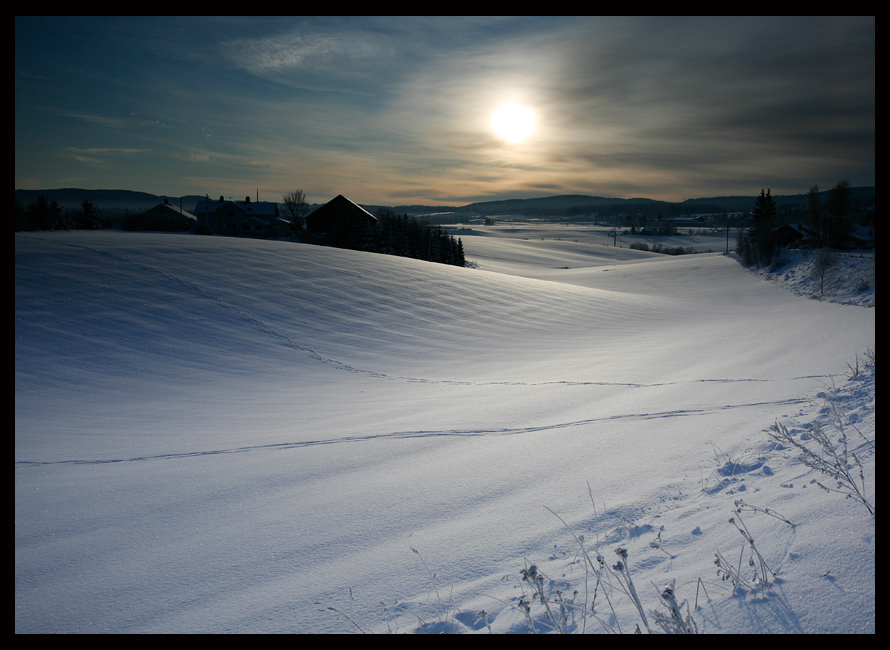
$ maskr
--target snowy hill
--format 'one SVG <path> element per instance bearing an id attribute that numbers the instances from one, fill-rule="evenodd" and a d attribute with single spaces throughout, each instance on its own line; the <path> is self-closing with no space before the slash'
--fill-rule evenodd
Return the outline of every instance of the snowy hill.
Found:
<path id="1" fill-rule="evenodd" d="M 825 475 L 800 463 L 793 446 L 778 447 L 767 434 L 777 421 L 806 446 L 819 428 L 849 445 L 864 465 L 865 499 L 874 504 L 874 346 L 875 309 L 801 297 L 715 253 L 670 257 L 563 242 L 510 242 L 494 237 L 466 237 L 465 252 L 480 268 L 459 268 L 400 258 L 284 242 L 145 233 L 61 232 L 15 235 L 15 632 L 454 632 L 607 631 L 659 630 L 653 611 L 666 611 L 658 594 L 670 582 L 704 632 L 874 632 L 874 518 L 860 501 L 818 488 Z M 714 554 L 736 561 L 752 552 L 729 517 L 748 526 L 770 571 L 765 584 L 720 580 Z M 643 616 L 617 570 L 605 567 L 596 583 L 597 552 L 614 566 L 623 547 Z M 542 574 L 543 599 L 520 572 L 534 563 Z"/>

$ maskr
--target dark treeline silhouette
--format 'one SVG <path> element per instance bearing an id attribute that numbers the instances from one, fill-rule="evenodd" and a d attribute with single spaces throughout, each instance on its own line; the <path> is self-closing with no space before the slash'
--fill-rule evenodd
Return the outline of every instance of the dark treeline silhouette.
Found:
<path id="1" fill-rule="evenodd" d="M 635 242 L 630 244 L 629 248 L 644 251 L 676 256 L 678 255 L 693 254 L 697 251 L 692 247 L 685 247 L 681 246 L 673 247 L 667 246 L 657 243 L 650 245 L 644 242 Z"/>
<path id="2" fill-rule="evenodd" d="M 90 199 L 84 199 L 78 208 L 62 208 L 56 200 L 48 200 L 45 196 L 41 195 L 26 205 L 17 200 L 15 204 L 15 231 L 72 230 L 90 230 L 115 227 L 130 231 L 159 231 L 168 232 L 195 231 L 195 221 L 180 215 L 157 213 L 150 211 L 107 217 Z"/>
<path id="3" fill-rule="evenodd" d="M 797 218 L 793 221 L 786 217 L 782 220 L 770 189 L 763 190 L 755 200 L 748 227 L 739 227 L 736 251 L 744 264 L 761 266 L 776 263 L 783 243 L 779 226 L 794 224 L 802 234 L 806 234 L 805 244 L 811 248 L 840 249 L 853 247 L 855 239 L 851 235 L 855 225 L 874 227 L 874 210 L 858 204 L 848 181 L 842 180 L 826 193 L 820 193 L 817 185 L 809 190 L 803 210 L 789 215 Z"/>
<path id="4" fill-rule="evenodd" d="M 378 212 L 378 223 L 373 232 L 373 250 L 380 253 L 408 257 L 459 266 L 465 266 L 465 260 L 462 242 L 445 232 L 439 225 L 425 224 L 405 214 L 400 215 L 391 210 L 383 209 Z"/>
<path id="5" fill-rule="evenodd" d="M 93 203 L 85 198 L 78 210 L 64 209 L 54 200 L 49 200 L 42 195 L 24 206 L 20 201 L 15 202 L 14 218 L 16 231 L 59 230 L 82 229 L 98 229 L 103 227 L 102 215 Z"/>
<path id="6" fill-rule="evenodd" d="M 377 211 L 378 220 L 375 226 L 350 224 L 346 227 L 335 229 L 319 237 L 310 236 L 308 242 L 343 248 L 373 252 L 465 267 L 466 262 L 462 242 L 450 235 L 438 225 L 423 223 L 406 214 L 399 214 L 389 208 L 383 208 Z"/>

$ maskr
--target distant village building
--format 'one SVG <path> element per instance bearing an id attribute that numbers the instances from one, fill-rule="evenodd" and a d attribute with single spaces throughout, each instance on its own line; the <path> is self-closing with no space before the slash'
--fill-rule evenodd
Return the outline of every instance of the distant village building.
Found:
<path id="1" fill-rule="evenodd" d="M 818 237 L 811 229 L 801 224 L 794 224 L 788 223 L 774 229 L 776 240 L 779 246 L 797 248 L 801 246 L 810 246 L 819 244 Z"/>
<path id="2" fill-rule="evenodd" d="M 242 201 L 225 200 L 221 195 L 218 201 L 206 199 L 198 202 L 193 212 L 200 227 L 206 228 L 210 233 L 234 236 L 261 237 L 276 237 L 287 236 L 290 232 L 290 222 L 281 216 L 277 202 L 251 201 L 249 195 Z"/>
<path id="3" fill-rule="evenodd" d="M 167 198 L 163 203 L 158 204 L 146 211 L 141 213 L 127 215 L 122 218 L 120 224 L 122 229 L 133 231 L 188 232 L 196 230 L 197 218 L 191 213 L 185 210 L 181 206 L 171 204 Z"/>
<path id="4" fill-rule="evenodd" d="M 169 219 L 176 221 L 182 221 L 186 223 L 192 222 L 193 224 L 197 222 L 197 218 L 191 213 L 185 210 L 180 206 L 170 204 L 168 199 L 165 199 L 164 202 L 157 205 L 144 213 L 147 217 L 155 217 L 161 220 Z"/>
<path id="5" fill-rule="evenodd" d="M 874 227 L 864 226 L 855 226 L 850 234 L 850 236 L 853 241 L 855 248 L 871 250 L 875 249 L 875 231 Z"/>
<path id="6" fill-rule="evenodd" d="M 306 221 L 308 230 L 313 234 L 332 233 L 345 230 L 360 231 L 368 227 L 372 228 L 377 225 L 378 219 L 366 210 L 342 195 L 339 195 L 307 216 Z"/>

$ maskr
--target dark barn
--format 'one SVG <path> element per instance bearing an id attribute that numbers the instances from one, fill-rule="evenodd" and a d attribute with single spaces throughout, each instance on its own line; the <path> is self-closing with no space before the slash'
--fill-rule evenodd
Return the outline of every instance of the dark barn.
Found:
<path id="1" fill-rule="evenodd" d="M 307 216 L 306 220 L 307 228 L 312 235 L 329 244 L 349 248 L 362 248 L 362 242 L 370 231 L 376 227 L 378 219 L 366 210 L 342 195 L 339 195 Z"/>
<path id="2" fill-rule="evenodd" d="M 344 227 L 353 227 L 359 229 L 367 226 L 372 227 L 376 226 L 378 219 L 367 211 L 342 195 L 339 195 L 307 216 L 307 228 L 314 233 L 321 233 L 332 232 Z"/>

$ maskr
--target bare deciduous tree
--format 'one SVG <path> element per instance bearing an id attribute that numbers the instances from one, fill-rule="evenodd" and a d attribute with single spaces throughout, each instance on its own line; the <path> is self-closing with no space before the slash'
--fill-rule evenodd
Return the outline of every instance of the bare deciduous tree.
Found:
<path id="1" fill-rule="evenodd" d="M 284 195 L 282 199 L 284 206 L 285 212 L 290 219 L 296 231 L 301 231 L 304 227 L 306 213 L 308 209 L 305 192 L 301 189 L 297 189 Z"/>
<path id="2" fill-rule="evenodd" d="M 824 285 L 825 279 L 834 262 L 830 248 L 821 248 L 816 251 L 813 262 L 813 273 L 820 281 L 820 295 L 824 298 Z"/>

